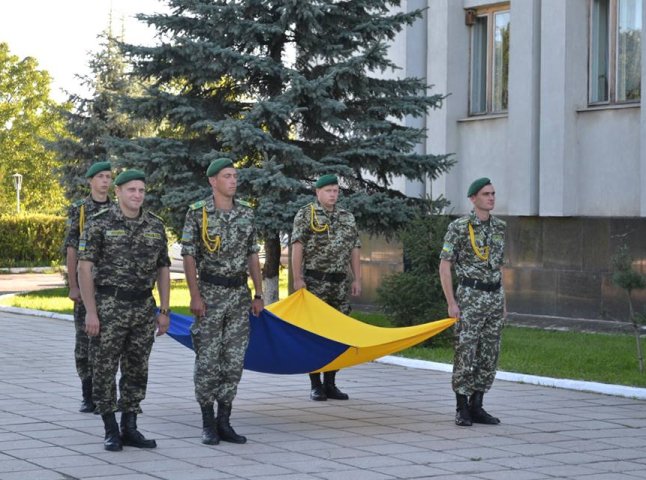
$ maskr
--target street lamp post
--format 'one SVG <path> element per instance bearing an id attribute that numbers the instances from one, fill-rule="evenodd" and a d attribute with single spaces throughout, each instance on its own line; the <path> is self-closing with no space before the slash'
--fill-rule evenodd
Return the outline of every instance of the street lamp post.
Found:
<path id="1" fill-rule="evenodd" d="M 23 176 L 20 174 L 16 173 L 12 175 L 13 181 L 14 186 L 16 190 L 17 208 L 17 213 L 20 213 L 20 192 L 22 184 L 22 180 Z"/>

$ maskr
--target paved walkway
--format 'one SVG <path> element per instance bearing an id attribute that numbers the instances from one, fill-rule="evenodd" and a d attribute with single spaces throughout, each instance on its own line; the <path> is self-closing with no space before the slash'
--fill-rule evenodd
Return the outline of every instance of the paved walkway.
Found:
<path id="1" fill-rule="evenodd" d="M 22 273 L 2 273 L 0 276 L 0 294 L 7 294 L 30 291 L 40 290 L 65 286 L 65 282 L 62 274 L 58 273 L 30 273 L 26 274 Z"/>
<path id="2" fill-rule="evenodd" d="M 232 417 L 235 428 L 250 439 L 246 445 L 203 446 L 199 441 L 201 421 L 192 386 L 193 353 L 168 337 L 159 337 L 151 357 L 149 391 L 138 423 L 145 434 L 158 440 L 158 449 L 146 451 L 126 447 L 123 452 L 105 452 L 102 446 L 103 425 L 97 416 L 77 412 L 80 388 L 73 364 L 73 325 L 69 321 L 0 312 L 0 480 L 36 480 L 110 479 L 114 480 L 301 479 L 434 479 L 525 480 L 540 479 L 621 480 L 646 479 L 646 401 L 499 381 L 486 397 L 486 408 L 503 419 L 502 425 L 461 428 L 453 425 L 454 401 L 448 373 L 371 363 L 345 370 L 339 376 L 341 386 L 352 396 L 349 401 L 312 402 L 307 399 L 308 383 L 306 376 L 277 376 L 245 371 Z"/>

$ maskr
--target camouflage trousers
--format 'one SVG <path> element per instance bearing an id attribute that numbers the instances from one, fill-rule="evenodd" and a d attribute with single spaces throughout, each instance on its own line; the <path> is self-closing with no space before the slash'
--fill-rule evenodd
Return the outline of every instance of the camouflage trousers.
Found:
<path id="1" fill-rule="evenodd" d="M 78 376 L 82 381 L 92 377 L 92 367 L 90 349 L 91 342 L 85 331 L 85 322 L 86 310 L 82 302 L 74 302 L 75 345 L 74 350 L 75 363 Z"/>
<path id="2" fill-rule="evenodd" d="M 347 315 L 351 313 L 351 307 L 349 302 L 350 288 L 350 283 L 349 279 L 339 282 L 321 281 L 305 275 L 304 279 L 308 291 L 327 303 L 329 305 Z"/>
<path id="3" fill-rule="evenodd" d="M 131 301 L 118 300 L 110 296 L 96 294 L 97 308 L 100 321 L 100 334 L 93 342 L 94 373 L 93 378 L 93 397 L 98 413 L 103 414 L 117 411 L 141 413 L 140 403 L 145 398 L 148 378 L 148 363 L 155 336 L 156 325 L 155 318 L 155 302 L 152 296 L 145 300 Z M 116 379 L 119 363 L 121 363 L 121 376 L 119 382 L 120 397 L 117 404 Z"/>
<path id="4" fill-rule="evenodd" d="M 237 388 L 242 376 L 245 355 L 249 339 L 249 313 L 251 302 L 248 286 L 233 288 L 201 284 L 200 289 L 202 298 L 206 305 L 206 315 L 196 319 L 191 328 L 191 334 L 195 353 L 194 380 L 196 401 L 203 406 L 218 401 L 229 404 L 233 402 L 237 392 Z"/>
<path id="5" fill-rule="evenodd" d="M 457 393 L 469 396 L 475 391 L 486 392 L 491 388 L 494 380 L 499 357 L 501 334 L 504 323 L 504 294 L 502 290 L 494 292 L 486 292 L 467 287 L 459 286 L 456 293 L 456 297 L 461 312 L 461 316 L 455 327 L 455 344 L 452 383 L 453 390 Z"/>

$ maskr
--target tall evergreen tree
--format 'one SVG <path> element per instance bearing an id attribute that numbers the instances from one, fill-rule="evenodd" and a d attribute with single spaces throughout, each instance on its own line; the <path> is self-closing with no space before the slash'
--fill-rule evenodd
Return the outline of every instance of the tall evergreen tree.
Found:
<path id="1" fill-rule="evenodd" d="M 118 166 L 119 162 L 110 152 L 108 139 L 114 138 L 132 138 L 142 134 L 150 135 L 153 131 L 146 131 L 149 126 L 146 122 L 128 117 L 119 106 L 122 97 L 133 97 L 139 95 L 143 90 L 140 83 L 132 79 L 128 73 L 128 64 L 119 46 L 119 40 L 112 32 L 112 25 L 100 35 L 101 40 L 99 49 L 91 55 L 89 62 L 90 74 L 82 78 L 82 83 L 89 93 L 89 97 L 76 93 L 71 93 L 68 101 L 74 108 L 64 112 L 67 128 L 72 136 L 62 137 L 49 144 L 49 148 L 57 152 L 62 163 L 60 169 L 68 198 L 73 199 L 87 195 L 87 180 L 84 176 L 89 165 L 98 161 L 113 160 Z"/>
<path id="2" fill-rule="evenodd" d="M 441 105 L 442 95 L 430 95 L 422 78 L 385 78 L 383 73 L 397 68 L 387 57 L 388 46 L 398 32 L 421 17 L 422 11 L 401 12 L 399 0 L 235 0 L 167 0 L 171 14 L 140 15 L 140 19 L 157 29 L 161 42 L 154 47 L 125 46 L 134 62 L 134 72 L 153 83 L 145 97 L 130 103 L 133 112 L 167 127 L 161 136 L 120 144 L 121 152 L 129 161 L 148 171 L 159 191 L 159 207 L 166 209 L 176 226 L 180 226 L 187 205 L 208 191 L 204 173 L 212 158 L 228 155 L 242 167 L 240 193 L 256 201 L 257 217 L 264 234 L 267 257 L 264 278 L 277 278 L 280 252 L 279 232 L 290 232 L 295 210 L 312 200 L 312 184 L 320 174 L 335 172 L 342 178 L 343 203 L 354 213 L 362 230 L 374 233 L 392 232 L 415 216 L 417 202 L 392 188 L 392 180 L 399 175 L 412 180 L 435 178 L 453 163 L 445 156 L 415 154 L 415 146 L 425 138 L 425 131 L 403 125 L 405 116 L 418 117 Z"/>

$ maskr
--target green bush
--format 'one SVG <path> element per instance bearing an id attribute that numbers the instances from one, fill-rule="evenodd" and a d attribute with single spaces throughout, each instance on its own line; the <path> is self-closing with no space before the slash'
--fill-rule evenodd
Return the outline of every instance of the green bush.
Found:
<path id="1" fill-rule="evenodd" d="M 404 272 L 389 275 L 382 282 L 377 291 L 377 300 L 382 309 L 396 326 L 411 326 L 447 317 L 447 306 L 441 286 L 439 275 L 439 256 L 447 226 L 450 221 L 449 217 L 429 214 L 413 221 L 407 228 L 400 232 L 399 237 L 403 245 L 404 255 Z M 454 336 L 451 328 L 441 334 L 430 339 L 427 343 L 434 344 L 447 344 Z"/>
<path id="2" fill-rule="evenodd" d="M 0 215 L 0 267 L 29 266 L 39 265 L 48 266 L 59 263 L 62 257 L 62 245 L 64 240 L 66 225 L 66 218 L 62 216 L 39 214 L 31 214 L 9 215 Z"/>

